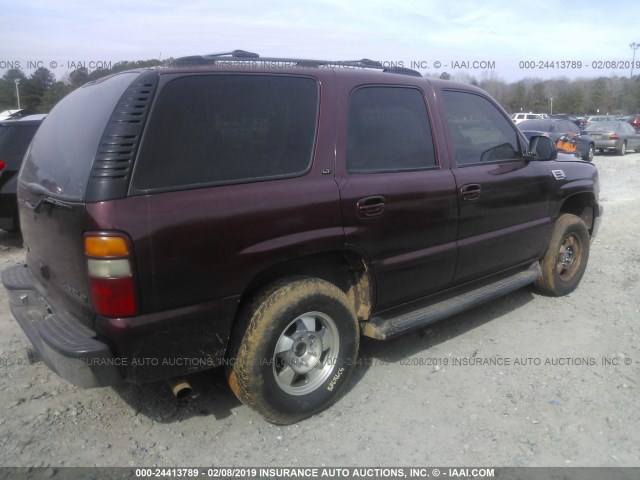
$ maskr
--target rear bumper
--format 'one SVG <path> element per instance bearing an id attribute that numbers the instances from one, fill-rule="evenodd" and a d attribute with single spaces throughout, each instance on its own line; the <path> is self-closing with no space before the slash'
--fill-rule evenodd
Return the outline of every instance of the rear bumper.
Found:
<path id="1" fill-rule="evenodd" d="M 93 330 L 50 300 L 45 290 L 26 265 L 13 267 L 2 272 L 2 281 L 9 295 L 12 313 L 45 364 L 52 370 L 71 383 L 83 387 L 111 386 L 122 382 L 143 383 L 170 379 L 219 366 L 224 363 L 228 341 L 239 300 L 237 296 L 219 299 L 176 309 L 126 318 L 105 318 L 98 316 L 91 322 Z"/>
<path id="2" fill-rule="evenodd" d="M 108 345 L 96 339 L 96 333 L 67 314 L 63 311 L 57 311 L 52 305 L 36 288 L 37 283 L 25 265 L 13 267 L 2 272 L 2 280 L 9 296 L 12 313 L 44 363 L 52 370 L 71 383 L 83 387 L 95 387 L 113 385 L 121 382 L 123 378 L 118 367 L 118 361 L 114 357 Z"/>
<path id="3" fill-rule="evenodd" d="M 622 147 L 623 141 L 621 140 L 595 140 L 595 144 L 596 148 L 601 149 L 619 149 Z"/>

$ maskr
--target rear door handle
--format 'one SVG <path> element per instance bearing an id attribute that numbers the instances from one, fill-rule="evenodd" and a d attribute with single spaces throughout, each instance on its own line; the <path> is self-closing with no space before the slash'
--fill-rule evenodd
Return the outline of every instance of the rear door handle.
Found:
<path id="1" fill-rule="evenodd" d="M 480 198 L 481 192 L 481 184 L 468 184 L 460 187 L 460 194 L 463 201 L 474 201 Z"/>
<path id="2" fill-rule="evenodd" d="M 360 218 L 372 218 L 376 217 L 381 216 L 384 212 L 386 205 L 384 197 L 380 196 L 373 196 L 369 197 L 366 197 L 358 201 L 356 207 L 357 209 L 357 213 Z"/>

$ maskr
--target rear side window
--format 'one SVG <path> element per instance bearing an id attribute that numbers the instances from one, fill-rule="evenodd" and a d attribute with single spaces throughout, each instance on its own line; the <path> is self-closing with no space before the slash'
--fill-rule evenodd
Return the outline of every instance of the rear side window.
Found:
<path id="1" fill-rule="evenodd" d="M 20 125 L 19 124 L 9 126 L 5 125 L 0 125 L 0 161 L 6 162 L 9 169 L 16 170 L 19 168 L 25 153 L 39 125 Z"/>
<path id="2" fill-rule="evenodd" d="M 444 91 L 443 96 L 447 119 L 452 138 L 457 165 L 463 165 L 514 159 L 520 157 L 520 149 L 517 135 L 513 123 L 503 116 L 496 106 L 484 97 L 471 93 L 456 91 Z"/>
<path id="3" fill-rule="evenodd" d="M 134 172 L 133 191 L 166 190 L 186 188 L 190 186 L 222 184 L 255 181 L 302 175 L 310 168 L 314 146 L 318 111 L 318 85 L 315 79 L 304 77 L 268 75 L 217 74 L 186 76 L 169 81 L 159 93 L 146 127 L 143 142 Z"/>
<path id="4" fill-rule="evenodd" d="M 59 102 L 42 123 L 27 154 L 20 179 L 24 183 L 36 183 L 55 196 L 70 200 L 83 200 L 92 167 L 103 133 L 117 103 L 128 86 L 139 76 L 141 72 L 128 72 L 111 76 L 77 89 Z"/>
<path id="5" fill-rule="evenodd" d="M 428 168 L 436 166 L 432 134 L 426 107 L 422 92 L 418 89 L 398 87 L 364 87 L 353 92 L 350 97 L 349 108 L 347 151 L 347 170 L 351 173 L 367 173 L 408 171 Z"/>

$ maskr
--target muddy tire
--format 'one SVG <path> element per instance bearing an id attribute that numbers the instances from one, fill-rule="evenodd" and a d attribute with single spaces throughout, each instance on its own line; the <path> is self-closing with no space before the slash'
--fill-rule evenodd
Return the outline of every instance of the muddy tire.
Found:
<path id="1" fill-rule="evenodd" d="M 589 256 L 590 238 L 587 227 L 581 218 L 571 214 L 563 214 L 558 219 L 547 251 L 541 262 L 542 275 L 535 284 L 537 289 L 545 294 L 553 296 L 560 296 L 568 294 L 575 290 L 580 282 L 586 268 Z"/>
<path id="2" fill-rule="evenodd" d="M 315 278 L 293 278 L 274 284 L 255 296 L 241 311 L 232 354 L 227 372 L 230 387 L 240 400 L 260 413 L 270 422 L 284 425 L 294 423 L 324 410 L 338 398 L 346 386 L 358 353 L 359 333 L 356 316 L 345 294 L 331 283 Z"/>

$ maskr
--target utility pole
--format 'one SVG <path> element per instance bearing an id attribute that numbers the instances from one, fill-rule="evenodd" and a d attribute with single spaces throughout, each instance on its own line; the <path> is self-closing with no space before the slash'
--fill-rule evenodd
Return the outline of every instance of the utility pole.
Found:
<path id="1" fill-rule="evenodd" d="M 549 98 L 550 102 L 550 114 L 553 115 L 553 97 L 551 97 Z"/>
<path id="2" fill-rule="evenodd" d="M 22 109 L 21 108 L 20 102 L 19 87 L 20 81 L 19 79 L 15 79 L 16 93 L 17 98 L 18 110 Z"/>
<path id="3" fill-rule="evenodd" d="M 631 71 L 630 78 L 634 77 L 633 76 L 633 73 L 635 61 L 636 50 L 639 48 L 640 48 L 640 43 L 633 42 L 629 44 L 630 47 L 633 51 L 633 57 L 631 65 Z"/>

